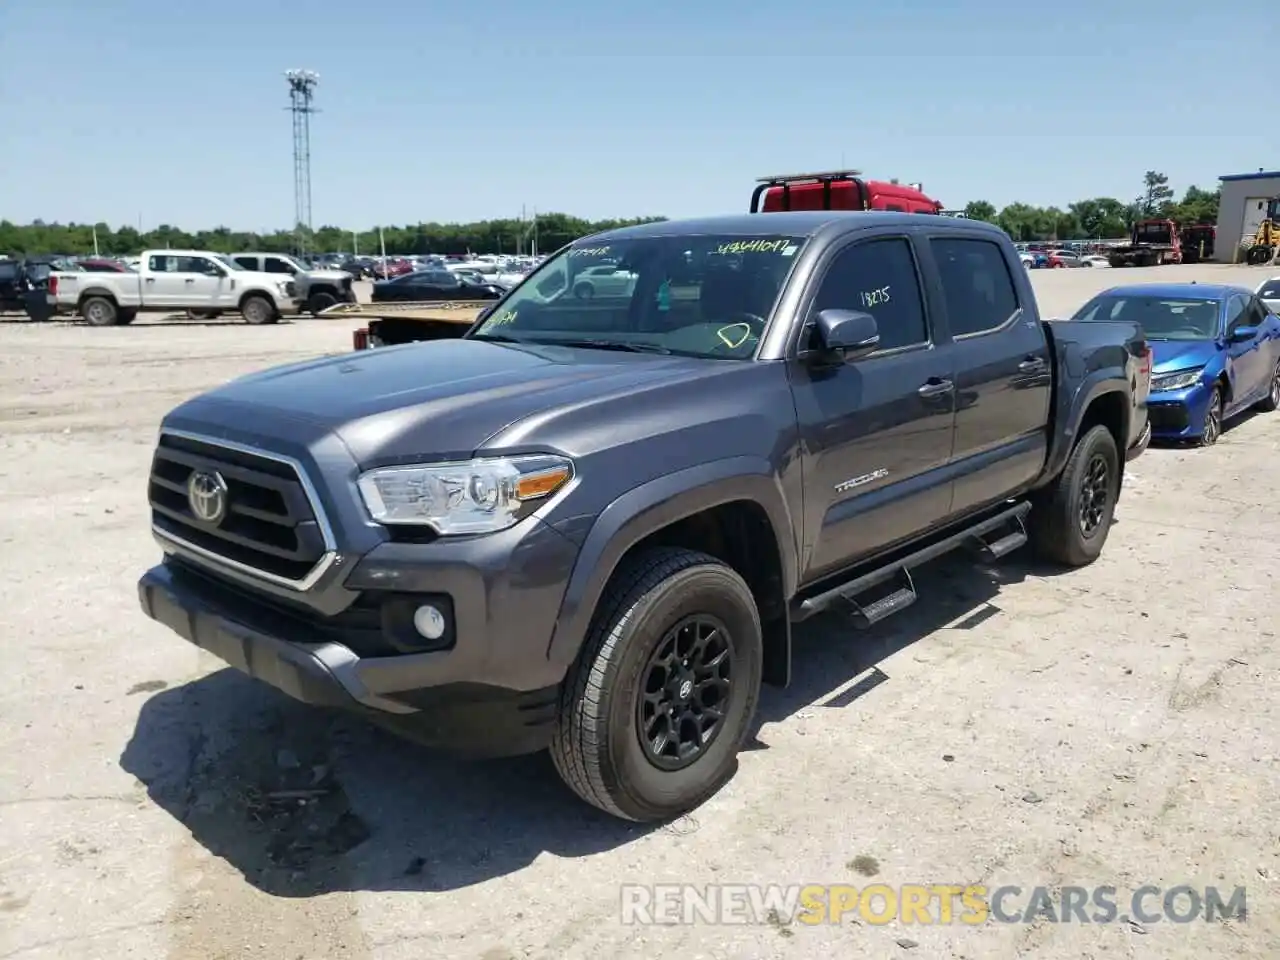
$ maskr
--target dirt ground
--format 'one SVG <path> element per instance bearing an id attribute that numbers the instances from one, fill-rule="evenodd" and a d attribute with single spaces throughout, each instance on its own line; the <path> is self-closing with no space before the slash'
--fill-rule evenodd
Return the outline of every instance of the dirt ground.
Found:
<path id="1" fill-rule="evenodd" d="M 22 322 L 0 319 L 0 637 L 12 665 L 0 675 L 0 960 L 167 958 L 171 960 L 417 960 L 421 958 L 907 958 L 987 960 L 1133 957 L 1173 960 L 1280 957 L 1280 652 L 1276 649 L 1280 515 L 1272 485 L 1280 457 L 1280 414 L 1246 417 L 1212 450 L 1153 449 L 1134 464 L 1105 556 L 1090 568 L 1055 576 L 1014 557 L 988 569 L 945 560 L 922 572 L 917 606 L 864 635 L 834 616 L 804 625 L 797 640 L 795 685 L 764 692 L 759 733 L 730 786 L 691 816 L 658 830 L 621 824 L 576 802 L 542 756 L 472 765 L 445 761 L 350 719 L 309 710 L 199 654 L 139 612 L 134 581 L 159 555 L 148 531 L 145 479 L 159 417 L 185 397 L 244 372 L 348 348 L 353 322 L 304 320 L 272 327 L 144 320 L 122 330 Z M 620 884 L 674 883 L 950 884 L 1113 887 L 1246 886 L 1248 919 L 1190 923 L 877 925 L 863 919 L 810 927 L 792 923 L 623 925 Z M 1189 267 L 1123 271 L 1055 271 L 1033 275 L 1046 314 L 1066 314 L 1094 291 L 1123 278 L 1258 281 L 1265 270 Z"/>

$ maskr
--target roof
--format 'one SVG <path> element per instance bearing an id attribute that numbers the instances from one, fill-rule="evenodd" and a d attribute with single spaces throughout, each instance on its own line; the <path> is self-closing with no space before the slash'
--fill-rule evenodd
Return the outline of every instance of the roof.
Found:
<path id="1" fill-rule="evenodd" d="M 1226 182 L 1256 180 L 1267 179 L 1280 179 L 1280 170 L 1273 171 L 1260 171 L 1253 173 L 1224 175 L 1219 177 L 1220 181 Z"/>
<path id="2" fill-rule="evenodd" d="M 1226 284 L 1200 283 L 1183 282 L 1181 283 L 1141 283 L 1116 286 L 1102 292 L 1107 295 L 1126 296 L 1148 296 L 1172 298 L 1204 300 L 1221 300 L 1230 295 L 1239 293 L 1251 295 L 1253 291 L 1236 285 Z"/>
<path id="3" fill-rule="evenodd" d="M 838 233 L 879 227 L 918 226 L 927 219 L 930 230 L 982 231 L 1001 238 L 1008 236 L 1000 228 L 980 221 L 943 217 L 929 214 L 880 211 L 836 211 L 791 211 L 746 213 L 691 219 L 661 221 L 614 229 L 577 241 L 583 243 L 590 239 L 593 243 L 604 238 L 615 240 L 655 237 L 708 235 L 741 236 L 812 236 L 827 227 Z"/>

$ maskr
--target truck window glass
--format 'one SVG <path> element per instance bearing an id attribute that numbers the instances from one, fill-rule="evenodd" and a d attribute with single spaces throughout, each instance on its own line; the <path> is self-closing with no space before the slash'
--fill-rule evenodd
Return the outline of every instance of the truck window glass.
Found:
<path id="1" fill-rule="evenodd" d="M 856 244 L 842 251 L 831 263 L 815 298 L 812 310 L 837 309 L 866 311 L 876 318 L 879 329 L 881 350 L 928 343 L 928 332 L 914 256 L 907 239 L 893 238 Z"/>
<path id="2" fill-rule="evenodd" d="M 719 235 L 636 236 L 603 245 L 587 240 L 565 249 L 509 295 L 472 336 L 494 335 L 540 343 L 587 340 L 616 346 L 628 344 L 651 351 L 726 360 L 751 360 L 780 291 L 808 238 L 791 236 Z"/>
<path id="3" fill-rule="evenodd" d="M 153 272 L 175 272 L 174 265 L 172 262 L 174 258 L 161 256 L 151 256 L 148 260 L 148 269 Z"/>
<path id="4" fill-rule="evenodd" d="M 959 336 L 993 330 L 1003 326 L 1018 309 L 1018 300 L 1012 277 L 1000 246 L 991 241 L 963 238 L 933 238 L 930 243 L 939 272 L 952 336 Z"/>
<path id="5" fill-rule="evenodd" d="M 236 265 L 244 270 L 253 271 L 257 271 L 258 267 L 257 258 L 245 256 L 233 258 Z"/>
<path id="6" fill-rule="evenodd" d="M 285 274 L 292 275 L 294 272 L 293 268 L 286 262 L 276 257 L 267 257 L 265 263 L 265 272 L 276 274 Z"/>

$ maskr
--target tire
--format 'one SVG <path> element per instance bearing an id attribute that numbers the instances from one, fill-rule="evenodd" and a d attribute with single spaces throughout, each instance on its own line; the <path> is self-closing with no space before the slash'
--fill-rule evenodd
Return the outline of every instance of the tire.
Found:
<path id="1" fill-rule="evenodd" d="M 1120 486 L 1121 462 L 1115 439 L 1105 425 L 1093 427 L 1079 440 L 1063 470 L 1051 485 L 1037 495 L 1029 519 L 1030 538 L 1037 554 L 1045 560 L 1071 567 L 1080 567 L 1092 563 L 1101 553 L 1108 536 Z M 1088 526 L 1083 522 L 1086 496 L 1092 500 Z M 1105 476 L 1097 476 L 1100 463 Z"/>
<path id="2" fill-rule="evenodd" d="M 274 305 L 268 298 L 258 295 L 249 295 L 241 304 L 241 313 L 247 324 L 254 325 L 264 325 L 276 323 L 280 317 Z"/>
<path id="3" fill-rule="evenodd" d="M 1280 408 L 1280 361 L 1278 361 L 1273 371 L 1268 396 L 1257 404 L 1257 408 L 1264 412 L 1273 412 Z"/>
<path id="4" fill-rule="evenodd" d="M 1249 249 L 1246 255 L 1246 264 L 1253 266 L 1262 265 L 1268 263 L 1271 258 L 1271 249 L 1265 246 L 1258 245 Z"/>
<path id="5" fill-rule="evenodd" d="M 137 318 L 138 312 L 136 309 L 128 309 L 119 311 L 119 325 L 127 325 L 132 323 Z"/>
<path id="6" fill-rule="evenodd" d="M 339 299 L 331 293 L 325 291 L 321 291 L 311 295 L 307 304 L 307 311 L 314 316 L 318 316 L 321 311 L 337 304 Z"/>
<path id="7" fill-rule="evenodd" d="M 750 588 L 735 571 L 709 555 L 683 549 L 661 548 L 624 561 L 599 602 L 583 650 L 565 681 L 550 755 L 562 779 L 583 800 L 616 817 L 637 822 L 666 821 L 694 809 L 719 790 L 735 773 L 739 751 L 750 729 L 759 697 L 763 652 L 760 619 Z M 655 745 L 671 746 L 671 740 L 652 733 L 666 711 L 646 717 L 641 685 L 662 677 L 650 660 L 673 645 L 672 632 L 683 623 L 687 626 L 677 637 L 689 642 L 691 630 L 717 628 L 723 649 L 730 651 L 729 691 L 723 716 L 691 760 L 650 759 Z M 691 676 L 668 690 L 685 697 L 674 706 L 693 707 Z M 684 731 L 692 732 L 696 717 L 685 720 Z M 681 679 L 666 673 L 670 685 Z M 701 625 L 691 622 L 694 617 L 706 618 Z"/>
<path id="8" fill-rule="evenodd" d="M 579 299 L 591 299 L 594 295 L 594 286 L 586 281 L 575 286 L 574 291 L 574 296 Z"/>
<path id="9" fill-rule="evenodd" d="M 1201 433 L 1197 440 L 1198 445 L 1204 447 L 1215 445 L 1220 438 L 1222 430 L 1222 414 L 1223 408 L 1222 391 L 1220 385 L 1215 385 L 1212 391 L 1203 424 Z"/>
<path id="10" fill-rule="evenodd" d="M 87 298 L 80 304 L 79 313 L 88 325 L 98 327 L 118 325 L 120 321 L 118 306 L 111 300 L 105 297 L 92 296 Z"/>

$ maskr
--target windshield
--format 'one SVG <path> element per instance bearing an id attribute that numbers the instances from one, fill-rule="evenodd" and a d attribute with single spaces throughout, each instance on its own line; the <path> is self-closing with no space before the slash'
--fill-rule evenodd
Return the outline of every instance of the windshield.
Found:
<path id="1" fill-rule="evenodd" d="M 1128 321 L 1140 324 L 1147 337 L 1154 340 L 1207 340 L 1216 337 L 1219 309 L 1218 302 L 1211 300 L 1194 300 L 1145 296 L 1100 296 L 1086 304 L 1072 319 L 1083 321 Z"/>
<path id="2" fill-rule="evenodd" d="M 685 235 L 625 239 L 606 243 L 589 239 L 579 241 L 550 259 L 503 300 L 470 336 L 536 343 L 564 343 L 722 359 L 751 359 L 776 299 L 806 238 L 790 236 Z"/>
<path id="3" fill-rule="evenodd" d="M 1266 282 L 1258 289 L 1257 296 L 1262 299 L 1269 300 L 1280 299 L 1280 277 Z"/>

